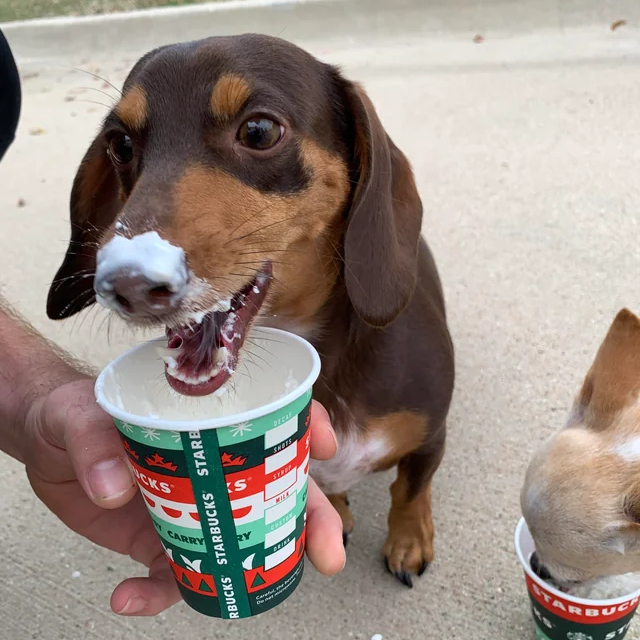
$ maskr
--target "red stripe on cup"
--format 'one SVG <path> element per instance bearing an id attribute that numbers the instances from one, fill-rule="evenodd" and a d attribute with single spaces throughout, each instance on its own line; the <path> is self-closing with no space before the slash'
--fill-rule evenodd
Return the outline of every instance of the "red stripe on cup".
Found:
<path id="1" fill-rule="evenodd" d="M 232 517 L 236 520 L 246 517 L 251 511 L 253 507 L 252 504 L 232 511 Z"/>
<path id="2" fill-rule="evenodd" d="M 197 593 L 208 596 L 215 597 L 217 596 L 215 583 L 213 575 L 203 574 L 188 570 L 178 565 L 167 557 L 169 563 L 178 582 L 183 586 Z M 200 588 L 206 585 L 206 589 Z"/>
<path id="3" fill-rule="evenodd" d="M 264 590 L 285 579 L 288 574 L 292 572 L 301 559 L 304 552 L 306 539 L 306 525 L 301 535 L 295 544 L 295 551 L 281 563 L 268 571 L 263 567 L 253 570 L 245 571 L 245 579 L 248 593 Z M 260 574 L 263 581 L 256 587 L 251 586 L 255 579 L 256 573 Z"/>
<path id="4" fill-rule="evenodd" d="M 297 462 L 298 466 L 304 461 L 310 449 L 310 442 L 311 432 L 309 427 L 306 432 L 300 439 L 299 443 L 298 450 Z"/>
<path id="5" fill-rule="evenodd" d="M 177 502 L 188 503 L 191 507 L 195 502 L 191 481 L 187 478 L 181 478 L 166 476 L 149 471 L 137 465 L 132 461 L 130 461 L 135 475 L 140 486 L 150 493 L 158 497 Z"/>
<path id="6" fill-rule="evenodd" d="M 564 619 L 583 624 L 599 624 L 620 619 L 630 614 L 638 605 L 640 599 L 636 597 L 618 605 L 603 606 L 575 603 L 555 595 L 542 587 L 525 574 L 527 587 L 531 595 L 543 608 Z"/>
<path id="7" fill-rule="evenodd" d="M 263 464 L 238 472 L 226 475 L 225 479 L 230 497 L 233 500 L 263 492 L 265 485 L 264 464 Z"/>

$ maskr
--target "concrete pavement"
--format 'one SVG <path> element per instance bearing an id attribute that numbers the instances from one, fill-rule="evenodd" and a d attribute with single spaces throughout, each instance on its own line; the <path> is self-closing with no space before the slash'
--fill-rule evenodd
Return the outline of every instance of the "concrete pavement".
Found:
<path id="1" fill-rule="evenodd" d="M 434 488 L 438 560 L 411 592 L 384 573 L 379 553 L 385 537 L 389 473 L 353 491 L 352 503 L 357 529 L 349 544 L 347 569 L 338 577 L 326 580 L 309 566 L 301 588 L 285 605 L 254 620 L 230 624 L 200 617 L 181 605 L 151 620 L 120 619 L 109 612 L 108 599 L 116 582 L 141 570 L 128 560 L 94 547 L 64 528 L 33 496 L 20 466 L 4 459 L 0 474 L 0 534 L 4 558 L 0 573 L 0 639 L 5 640 L 167 640 L 177 638 L 367 640 L 377 633 L 387 640 L 533 639 L 529 608 L 512 544 L 523 472 L 534 447 L 560 426 L 596 350 L 617 310 L 625 305 L 640 313 L 638 182 L 640 159 L 640 24 L 632 14 L 610 15 L 596 10 L 578 23 L 559 27 L 557 15 L 578 3 L 548 3 L 548 18 L 527 29 L 497 21 L 475 29 L 389 32 L 369 39 L 363 26 L 354 38 L 294 38 L 323 59 L 342 65 L 346 73 L 364 83 L 392 137 L 413 162 L 425 208 L 424 232 L 434 251 L 446 289 L 451 327 L 457 350 L 457 388 L 450 416 L 448 451 Z M 46 60 L 33 57 L 23 65 L 25 104 L 18 140 L 0 167 L 2 281 L 6 294 L 47 336 L 98 366 L 140 338 L 113 324 L 108 344 L 103 312 L 93 311 L 59 326 L 45 319 L 45 294 L 65 249 L 68 232 L 67 204 L 73 174 L 106 108 L 112 89 L 71 67 L 79 66 L 119 84 L 137 55 L 130 39 L 121 50 L 87 52 Z M 613 33 L 609 27 L 612 19 L 630 20 Z M 434 15 L 425 10 L 424 24 L 433 24 Z M 486 10 L 498 16 L 501 2 Z M 472 42 L 477 32 L 485 36 L 482 43 Z M 640 638 L 639 624 L 628 637 Z"/>

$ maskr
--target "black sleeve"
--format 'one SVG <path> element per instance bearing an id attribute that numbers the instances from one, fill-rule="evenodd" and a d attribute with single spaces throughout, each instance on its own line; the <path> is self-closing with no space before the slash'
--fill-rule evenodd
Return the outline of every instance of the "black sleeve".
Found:
<path id="1" fill-rule="evenodd" d="M 19 74 L 10 48 L 6 39 L 0 29 L 0 160 L 1 160 L 14 138 L 19 118 L 21 105 L 21 94 Z"/>

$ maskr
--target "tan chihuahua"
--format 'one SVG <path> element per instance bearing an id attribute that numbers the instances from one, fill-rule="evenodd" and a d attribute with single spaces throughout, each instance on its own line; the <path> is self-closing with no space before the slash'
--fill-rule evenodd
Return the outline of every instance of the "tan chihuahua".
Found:
<path id="1" fill-rule="evenodd" d="M 552 437 L 536 454 L 528 470 L 521 496 L 521 507 L 537 549 L 531 561 L 533 569 L 541 578 L 552 581 L 561 589 L 583 597 L 611 598 L 627 593 L 640 585 L 640 576 L 621 576 L 640 570 L 640 319 L 624 308 L 618 313 L 597 353 L 596 357 L 575 400 L 566 426 Z"/>

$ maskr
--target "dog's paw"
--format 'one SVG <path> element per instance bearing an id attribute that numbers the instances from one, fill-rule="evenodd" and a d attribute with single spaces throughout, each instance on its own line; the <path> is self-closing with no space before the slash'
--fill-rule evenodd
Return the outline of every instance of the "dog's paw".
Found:
<path id="1" fill-rule="evenodd" d="M 348 542 L 349 536 L 353 531 L 355 525 L 353 516 L 349 507 L 349 501 L 346 493 L 327 496 L 329 500 L 340 516 L 343 524 L 343 543 L 346 548 Z"/>
<path id="2" fill-rule="evenodd" d="M 412 529 L 403 530 L 399 528 L 390 531 L 383 551 L 385 564 L 388 571 L 409 588 L 413 588 L 413 576 L 422 576 L 433 560 L 433 531 L 426 527 L 416 527 Z"/>
<path id="3" fill-rule="evenodd" d="M 392 487 L 392 505 L 389 514 L 389 533 L 383 550 L 386 568 L 401 582 L 410 588 L 413 587 L 413 576 L 422 576 L 433 560 L 434 554 L 434 529 L 431 510 L 431 491 L 429 486 L 425 487 L 423 491 L 412 500 L 406 502 L 403 482 L 396 481 Z"/>

